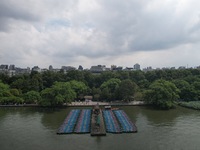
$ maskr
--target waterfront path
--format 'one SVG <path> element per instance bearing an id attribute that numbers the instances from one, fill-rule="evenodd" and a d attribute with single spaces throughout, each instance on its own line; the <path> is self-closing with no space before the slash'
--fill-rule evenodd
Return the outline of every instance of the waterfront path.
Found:
<path id="1" fill-rule="evenodd" d="M 135 106 L 140 105 L 144 105 L 146 104 L 142 101 L 138 101 L 124 102 L 98 102 L 90 101 L 88 102 L 72 102 L 71 104 L 67 104 L 67 106 L 77 107 L 78 106 L 93 106 L 99 104 L 97 105 L 104 106 L 108 105 L 115 106 Z"/>

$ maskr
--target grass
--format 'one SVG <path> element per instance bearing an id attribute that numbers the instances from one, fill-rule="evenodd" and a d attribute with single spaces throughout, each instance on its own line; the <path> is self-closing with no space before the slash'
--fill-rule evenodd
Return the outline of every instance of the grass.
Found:
<path id="1" fill-rule="evenodd" d="M 179 105 L 185 107 L 193 109 L 200 110 L 200 101 L 191 101 L 189 102 L 179 102 Z"/>

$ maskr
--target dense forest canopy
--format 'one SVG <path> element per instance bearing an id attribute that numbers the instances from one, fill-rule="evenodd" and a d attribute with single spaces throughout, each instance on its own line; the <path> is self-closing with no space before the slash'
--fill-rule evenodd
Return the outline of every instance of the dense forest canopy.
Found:
<path id="1" fill-rule="evenodd" d="M 88 71 L 82 71 L 74 70 L 70 71 L 65 74 L 62 72 L 57 72 L 47 71 L 43 73 L 33 72 L 31 74 L 27 74 L 10 77 L 4 74 L 0 74 L 0 104 L 14 104 L 27 103 L 25 104 L 36 103 L 45 106 L 52 106 L 61 105 L 64 103 L 69 103 L 75 100 L 82 100 L 85 95 L 93 95 L 93 100 L 100 101 L 110 101 L 121 100 L 125 101 L 138 100 L 144 100 L 160 107 L 171 107 L 173 101 L 177 100 L 186 101 L 195 101 L 200 100 L 200 70 L 196 69 L 185 69 L 181 70 L 157 70 L 145 72 L 139 71 L 113 71 L 103 72 L 100 74 L 93 74 Z"/>

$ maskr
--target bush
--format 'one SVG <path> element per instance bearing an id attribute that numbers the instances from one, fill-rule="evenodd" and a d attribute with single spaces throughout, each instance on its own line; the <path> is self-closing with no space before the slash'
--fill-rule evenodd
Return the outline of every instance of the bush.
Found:
<path id="1" fill-rule="evenodd" d="M 200 110 L 200 101 L 191 101 L 189 102 L 179 102 L 179 105 L 185 107 L 195 109 Z"/>

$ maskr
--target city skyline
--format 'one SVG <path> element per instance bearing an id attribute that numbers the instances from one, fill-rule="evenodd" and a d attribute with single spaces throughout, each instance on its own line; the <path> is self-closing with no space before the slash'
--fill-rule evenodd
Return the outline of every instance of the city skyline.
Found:
<path id="1" fill-rule="evenodd" d="M 24 67 L 15 65 L 16 64 L 8 64 L 2 63 L 4 64 L 0 64 L 0 70 L 8 70 L 23 69 L 27 69 L 32 70 L 36 68 L 36 69 L 47 70 L 59 69 L 68 70 L 68 68 L 72 68 L 72 70 L 92 70 L 93 67 L 101 67 L 106 68 L 112 70 L 114 69 L 112 68 L 120 68 L 120 70 L 143 70 L 143 71 L 147 70 L 170 69 L 198 69 L 200 68 L 200 64 L 199 66 L 192 67 L 186 66 L 181 65 L 183 66 L 173 67 L 175 66 L 161 67 L 152 67 L 154 66 L 140 67 L 142 66 L 138 63 L 133 64 L 135 65 L 124 66 L 120 65 L 115 65 L 113 64 L 109 66 L 102 64 L 92 64 L 89 68 L 85 68 L 83 65 L 79 64 L 78 66 L 68 65 L 61 65 L 57 67 L 53 66 L 54 65 L 50 65 L 47 67 L 41 67 L 40 65 L 28 66 Z"/>
<path id="2" fill-rule="evenodd" d="M 128 0 L 125 2 L 118 0 L 105 1 L 89 0 L 75 1 L 67 0 L 53 1 L 43 0 L 29 0 L 31 1 L 21 0 L 16 1 L 10 0 L 0 0 L 0 64 L 14 64 L 21 67 L 34 66 L 39 66 L 46 69 L 50 64 L 57 68 L 61 66 L 77 66 L 81 65 L 89 69 L 92 64 L 96 65 L 100 64 L 108 66 L 114 65 L 126 67 L 131 67 L 136 63 L 140 64 L 142 69 L 151 66 L 154 68 L 173 67 L 185 66 L 186 67 L 197 67 L 200 63 L 200 25 L 200 16 L 199 9 L 200 1 L 196 0 L 166 0 L 162 1 L 156 0 L 148 1 Z"/>

